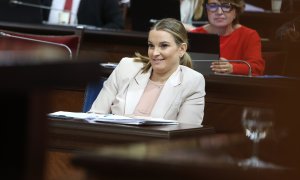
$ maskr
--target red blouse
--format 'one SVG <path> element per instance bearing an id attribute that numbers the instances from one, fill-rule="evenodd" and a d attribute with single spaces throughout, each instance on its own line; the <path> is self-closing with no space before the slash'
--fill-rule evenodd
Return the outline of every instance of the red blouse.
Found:
<path id="1" fill-rule="evenodd" d="M 226 36 L 220 36 L 220 56 L 226 59 L 231 60 L 243 60 L 247 61 L 250 65 L 252 69 L 252 75 L 254 76 L 259 75 L 263 75 L 264 70 L 265 66 L 265 62 L 261 54 L 261 41 L 258 33 L 254 30 L 244 26 L 237 29 L 230 34 Z M 233 66 L 233 74 L 247 75 L 249 70 L 247 65 L 242 63 L 231 63 Z M 209 33 L 202 27 L 198 27 L 190 32 Z"/>

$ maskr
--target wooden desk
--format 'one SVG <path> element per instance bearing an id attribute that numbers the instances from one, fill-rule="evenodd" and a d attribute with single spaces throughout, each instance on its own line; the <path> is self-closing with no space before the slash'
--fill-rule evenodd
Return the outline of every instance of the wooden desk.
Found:
<path id="1" fill-rule="evenodd" d="M 39 34 L 58 35 L 75 34 L 73 33 L 82 34 L 81 45 L 80 44 L 79 57 L 80 59 L 87 58 L 93 58 L 108 62 L 119 62 L 124 57 L 133 57 L 135 52 L 139 52 L 143 54 L 147 54 L 147 40 L 148 32 L 139 32 L 127 30 L 118 30 L 95 28 L 81 28 L 69 26 L 53 25 L 38 25 L 20 24 L 0 22 L 0 29 L 26 33 Z M 283 71 L 283 65 L 286 61 L 283 55 L 289 52 L 285 50 L 286 45 L 281 42 L 275 41 L 273 37 L 275 32 L 275 29 L 279 27 L 279 24 L 291 17 L 285 14 L 274 14 L 274 16 L 280 18 L 273 18 L 272 13 L 245 13 L 241 20 L 254 29 L 258 28 L 258 32 L 263 34 L 262 38 L 266 38 L 270 40 L 262 40 L 262 50 L 264 58 L 267 60 L 267 73 L 271 72 L 275 73 Z M 272 71 L 273 67 L 280 67 L 279 71 Z M 262 21 L 264 23 L 258 23 Z"/>
<path id="2" fill-rule="evenodd" d="M 143 54 L 147 54 L 147 38 L 148 34 L 145 32 L 139 32 L 127 30 L 118 30 L 95 28 L 81 28 L 69 26 L 49 25 L 33 25 L 9 23 L 0 22 L 0 29 L 20 32 L 37 34 L 60 35 L 72 34 L 77 33 L 82 35 L 81 43 L 78 58 L 82 59 L 91 57 L 97 59 L 107 62 L 119 62 L 124 57 L 133 57 L 135 52 L 139 52 Z M 276 41 L 271 38 L 270 40 L 262 40 L 262 47 L 263 57 L 266 58 L 267 73 L 274 73 L 283 72 L 284 66 L 286 60 L 285 55 L 289 52 L 285 49 L 286 45 L 284 43 Z M 270 39 L 269 36 L 273 36 L 272 33 L 275 33 L 275 30 L 280 22 L 277 18 L 272 18 L 272 13 L 246 13 L 244 18 L 246 22 L 249 21 L 250 27 L 262 29 L 263 33 L 268 35 L 264 38 Z M 262 24 L 259 24 L 260 21 L 267 21 Z M 283 14 L 284 18 L 290 17 Z M 280 68 L 276 71 L 274 68 Z M 277 13 L 275 16 L 279 16 Z"/>
<path id="3" fill-rule="evenodd" d="M 300 150 L 300 145 L 295 143 L 300 135 L 299 132 L 300 121 L 298 121 L 298 102 L 300 102 L 300 87 L 299 80 L 295 79 L 278 79 L 256 78 L 225 76 L 206 76 L 206 99 L 204 121 L 202 122 L 206 125 L 215 127 L 216 133 L 228 133 L 243 132 L 240 120 L 243 107 L 248 106 L 267 106 L 275 109 L 276 115 L 275 125 L 277 140 L 281 142 L 278 146 L 271 146 L 275 151 L 279 147 L 287 147 L 283 153 L 277 153 L 274 157 L 283 156 L 280 154 L 297 154 Z M 123 138 L 129 138 L 130 142 L 137 140 L 136 136 L 133 137 L 125 132 L 119 133 L 115 136 L 111 136 L 111 132 L 104 133 L 101 129 L 101 133 L 97 132 L 98 128 L 102 129 L 102 127 L 76 126 L 77 123 L 70 122 L 66 124 L 62 123 L 54 124 L 50 131 L 52 132 L 51 149 L 67 148 L 67 150 L 79 150 L 78 146 L 90 148 L 95 146 L 97 143 L 102 146 L 114 143 L 125 143 Z M 58 161 L 70 164 L 69 160 L 74 154 L 66 155 L 66 153 L 50 151 L 49 156 L 49 162 Z M 46 171 L 50 174 L 55 174 L 58 176 L 64 176 L 67 171 L 58 172 L 58 165 L 54 164 Z M 69 172 L 69 177 L 79 172 L 77 169 Z M 148 134 L 144 139 L 159 139 L 153 137 Z M 89 129 L 90 133 L 86 133 L 80 128 Z M 112 138 L 108 141 L 104 141 L 103 138 Z M 160 144 L 165 145 L 169 140 L 165 141 Z M 109 129 L 115 131 L 115 128 L 109 127 Z M 65 93 L 64 97 L 69 96 Z M 77 138 L 82 135 L 83 138 Z M 79 111 L 82 107 L 78 107 Z M 238 148 L 245 147 L 243 145 Z M 119 142 L 114 141 L 119 139 Z M 160 133 L 155 135 L 161 135 Z"/>
<path id="4" fill-rule="evenodd" d="M 71 61 L 67 60 L 51 61 L 34 61 L 29 59 L 11 60 L 2 60 L 0 62 L 0 80 L 1 84 L 0 93 L 1 116 L 3 120 L 1 127 L 1 146 L 3 147 L 1 153 L 1 159 L 4 167 L 2 172 L 0 178 L 38 180 L 43 179 L 45 156 L 48 139 L 48 135 L 47 131 L 48 123 L 46 116 L 49 111 L 50 104 L 48 95 L 52 88 L 58 87 L 72 87 L 80 84 L 84 84 L 89 80 L 94 80 L 106 72 L 105 68 L 99 66 L 99 61 Z"/>
<path id="5" fill-rule="evenodd" d="M 23 24 L 12 23 L 0 22 L 0 29 L 26 33 L 38 34 L 59 35 L 73 34 L 82 31 L 82 39 L 78 58 L 91 58 L 100 60 L 108 62 L 118 62 L 124 57 L 133 57 L 135 52 L 139 52 L 145 54 L 147 53 L 147 38 L 148 34 L 145 32 L 138 32 L 127 30 L 119 30 L 96 28 L 81 28 L 69 26 L 51 25 L 45 25 Z"/>
<path id="6" fill-rule="evenodd" d="M 279 160 L 278 155 L 279 152 L 272 148 L 276 147 L 272 141 L 265 144 L 261 144 L 264 151 L 260 151 L 261 158 L 269 162 L 279 165 L 284 168 L 276 169 L 250 168 L 246 169 L 238 166 L 238 162 L 248 157 L 251 150 L 251 145 L 243 135 L 239 134 L 220 134 L 196 138 L 189 138 L 181 140 L 176 140 L 164 143 L 160 142 L 141 143 L 128 145 L 108 146 L 84 154 L 82 153 L 73 158 L 73 163 L 78 167 L 86 168 L 86 179 L 102 179 L 104 180 L 117 179 L 133 180 L 138 179 L 157 179 L 176 180 L 189 179 L 193 180 L 204 179 L 230 179 L 245 179 L 249 180 L 258 179 L 277 180 L 286 179 L 298 179 L 300 175 L 298 168 L 285 165 Z M 281 156 L 292 158 L 286 154 L 282 154 Z"/>
<path id="7" fill-rule="evenodd" d="M 180 138 L 192 136 L 198 136 L 210 134 L 214 133 L 214 128 L 210 126 L 206 126 L 202 127 L 189 124 L 170 125 L 164 126 L 134 126 L 115 124 L 99 123 L 93 124 L 78 120 L 50 119 L 50 139 L 49 146 L 51 149 L 76 150 L 85 150 L 109 144 L 131 143 L 134 142 L 143 142 L 153 140 L 163 139 L 167 140 Z"/>
<path id="8" fill-rule="evenodd" d="M 79 57 L 80 58 L 90 57 L 105 61 L 115 62 L 119 62 L 121 58 L 126 57 L 133 57 L 135 52 L 139 52 L 143 54 L 147 54 L 147 44 L 148 32 L 139 32 L 128 30 L 117 30 L 96 28 L 94 29 L 89 28 L 82 29 L 74 27 L 67 26 L 49 25 L 35 25 L 21 24 L 0 22 L 0 29 L 27 33 L 40 34 L 64 35 L 69 34 L 73 34 L 77 31 L 83 31 L 82 34 L 83 34 L 80 48 Z M 282 44 L 271 41 L 263 41 L 262 47 L 262 51 L 280 51 L 282 48 Z M 254 17 L 249 19 L 254 28 L 257 23 L 257 21 L 261 18 L 254 14 Z M 265 29 L 270 30 L 270 26 L 261 26 Z M 274 29 L 272 29 L 272 33 L 274 33 Z"/>
<path id="9" fill-rule="evenodd" d="M 299 79 L 271 78 L 266 78 L 223 76 L 206 76 L 206 101 L 205 114 L 203 124 L 214 126 L 217 132 L 242 132 L 242 127 L 240 121 L 243 108 L 247 106 L 257 106 L 273 108 L 276 114 L 276 122 L 278 127 L 288 127 L 293 129 L 299 125 L 299 121 L 292 121 L 297 115 L 298 102 L 300 101 L 300 83 Z"/>
<path id="10" fill-rule="evenodd" d="M 248 106 L 269 106 L 275 109 L 277 116 L 277 120 L 281 126 L 292 121 L 284 119 L 293 119 L 295 115 L 298 100 L 300 101 L 299 93 L 300 89 L 299 80 L 295 79 L 275 78 L 256 78 L 229 76 L 210 75 L 205 77 L 206 83 L 206 87 L 204 124 L 215 128 L 216 132 L 241 132 L 242 130 L 240 120 L 243 107 Z M 56 100 L 53 105 L 52 112 L 61 110 L 72 111 L 82 111 L 82 104 L 84 96 L 84 90 L 72 90 L 56 90 L 52 97 L 52 100 Z M 231 117 L 224 122 L 224 117 Z M 70 102 L 65 104 L 59 102 Z"/>
<path id="11" fill-rule="evenodd" d="M 82 180 L 84 173 L 82 169 L 73 166 L 70 161 L 74 154 L 74 152 L 86 152 L 89 150 L 101 147 L 106 145 L 119 144 L 125 144 L 137 142 L 147 142 L 156 140 L 160 140 L 166 142 L 187 137 L 196 137 L 204 135 L 208 135 L 214 133 L 214 128 L 207 126 L 208 127 L 203 127 L 186 124 L 163 126 L 130 126 L 114 124 L 92 124 L 76 120 L 68 120 L 50 119 L 49 138 L 49 143 L 47 157 L 46 180 L 59 179 L 71 179 Z"/>
<path id="12" fill-rule="evenodd" d="M 138 32 L 126 30 L 100 30 L 86 29 L 84 33 L 84 37 L 80 51 L 80 57 L 95 57 L 99 59 L 108 61 L 109 62 L 118 62 L 124 57 L 133 57 L 135 52 L 139 52 L 143 54 L 147 54 L 148 33 L 144 32 Z"/>

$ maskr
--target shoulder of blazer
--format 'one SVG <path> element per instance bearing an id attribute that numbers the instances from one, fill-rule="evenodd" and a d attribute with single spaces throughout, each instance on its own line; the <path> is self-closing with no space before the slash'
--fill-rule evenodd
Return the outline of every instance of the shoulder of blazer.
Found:
<path id="1" fill-rule="evenodd" d="M 201 79 L 204 78 L 202 74 L 200 72 L 196 71 L 195 70 L 190 68 L 186 66 L 181 65 L 181 69 L 183 73 L 184 74 L 188 77 L 200 77 Z"/>
<path id="2" fill-rule="evenodd" d="M 140 71 L 144 64 L 140 62 L 136 62 L 135 63 L 134 58 L 130 58 L 127 57 L 123 58 L 122 58 L 118 65 L 116 69 L 118 75 L 123 78 L 124 77 L 132 77 L 136 75 Z"/>
<path id="3" fill-rule="evenodd" d="M 203 75 L 197 71 L 194 70 L 188 67 L 184 66 L 181 67 L 183 76 L 182 85 L 185 86 L 189 87 L 189 90 L 195 92 L 195 90 L 201 92 L 201 93 L 204 97 L 205 93 L 206 95 L 205 90 L 205 79 Z"/>

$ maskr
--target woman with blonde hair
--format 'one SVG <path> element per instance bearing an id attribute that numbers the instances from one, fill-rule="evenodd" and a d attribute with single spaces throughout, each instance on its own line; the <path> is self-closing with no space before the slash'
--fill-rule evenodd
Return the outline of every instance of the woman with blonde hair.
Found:
<path id="1" fill-rule="evenodd" d="M 188 46 L 188 39 L 187 32 L 182 23 L 176 19 L 168 18 L 157 21 L 150 30 L 148 36 L 148 56 L 143 56 L 139 54 L 133 58 L 123 58 L 107 80 L 98 96 L 92 106 L 90 112 L 105 114 L 110 113 L 119 115 L 142 116 L 158 118 L 170 119 L 179 121 L 180 123 L 201 124 L 203 119 L 204 112 L 205 81 L 203 75 L 191 68 L 191 59 L 186 51 Z"/>

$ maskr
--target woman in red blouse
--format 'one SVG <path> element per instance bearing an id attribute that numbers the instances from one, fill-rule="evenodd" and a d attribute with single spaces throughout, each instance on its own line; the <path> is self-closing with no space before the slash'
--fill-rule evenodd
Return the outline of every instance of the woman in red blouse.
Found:
<path id="1" fill-rule="evenodd" d="M 256 31 L 240 24 L 239 23 L 239 16 L 243 11 L 245 4 L 243 0 L 208 0 L 206 4 L 206 9 L 208 17 L 209 24 L 194 29 L 190 32 L 209 33 L 216 34 L 220 35 L 220 61 L 213 62 L 211 66 L 212 70 L 217 73 L 226 73 L 243 75 L 247 75 L 249 71 L 249 66 L 245 63 L 229 62 L 226 60 L 242 60 L 248 62 L 251 67 L 253 76 L 263 75 L 265 64 L 261 54 L 261 42 L 260 37 Z"/>

